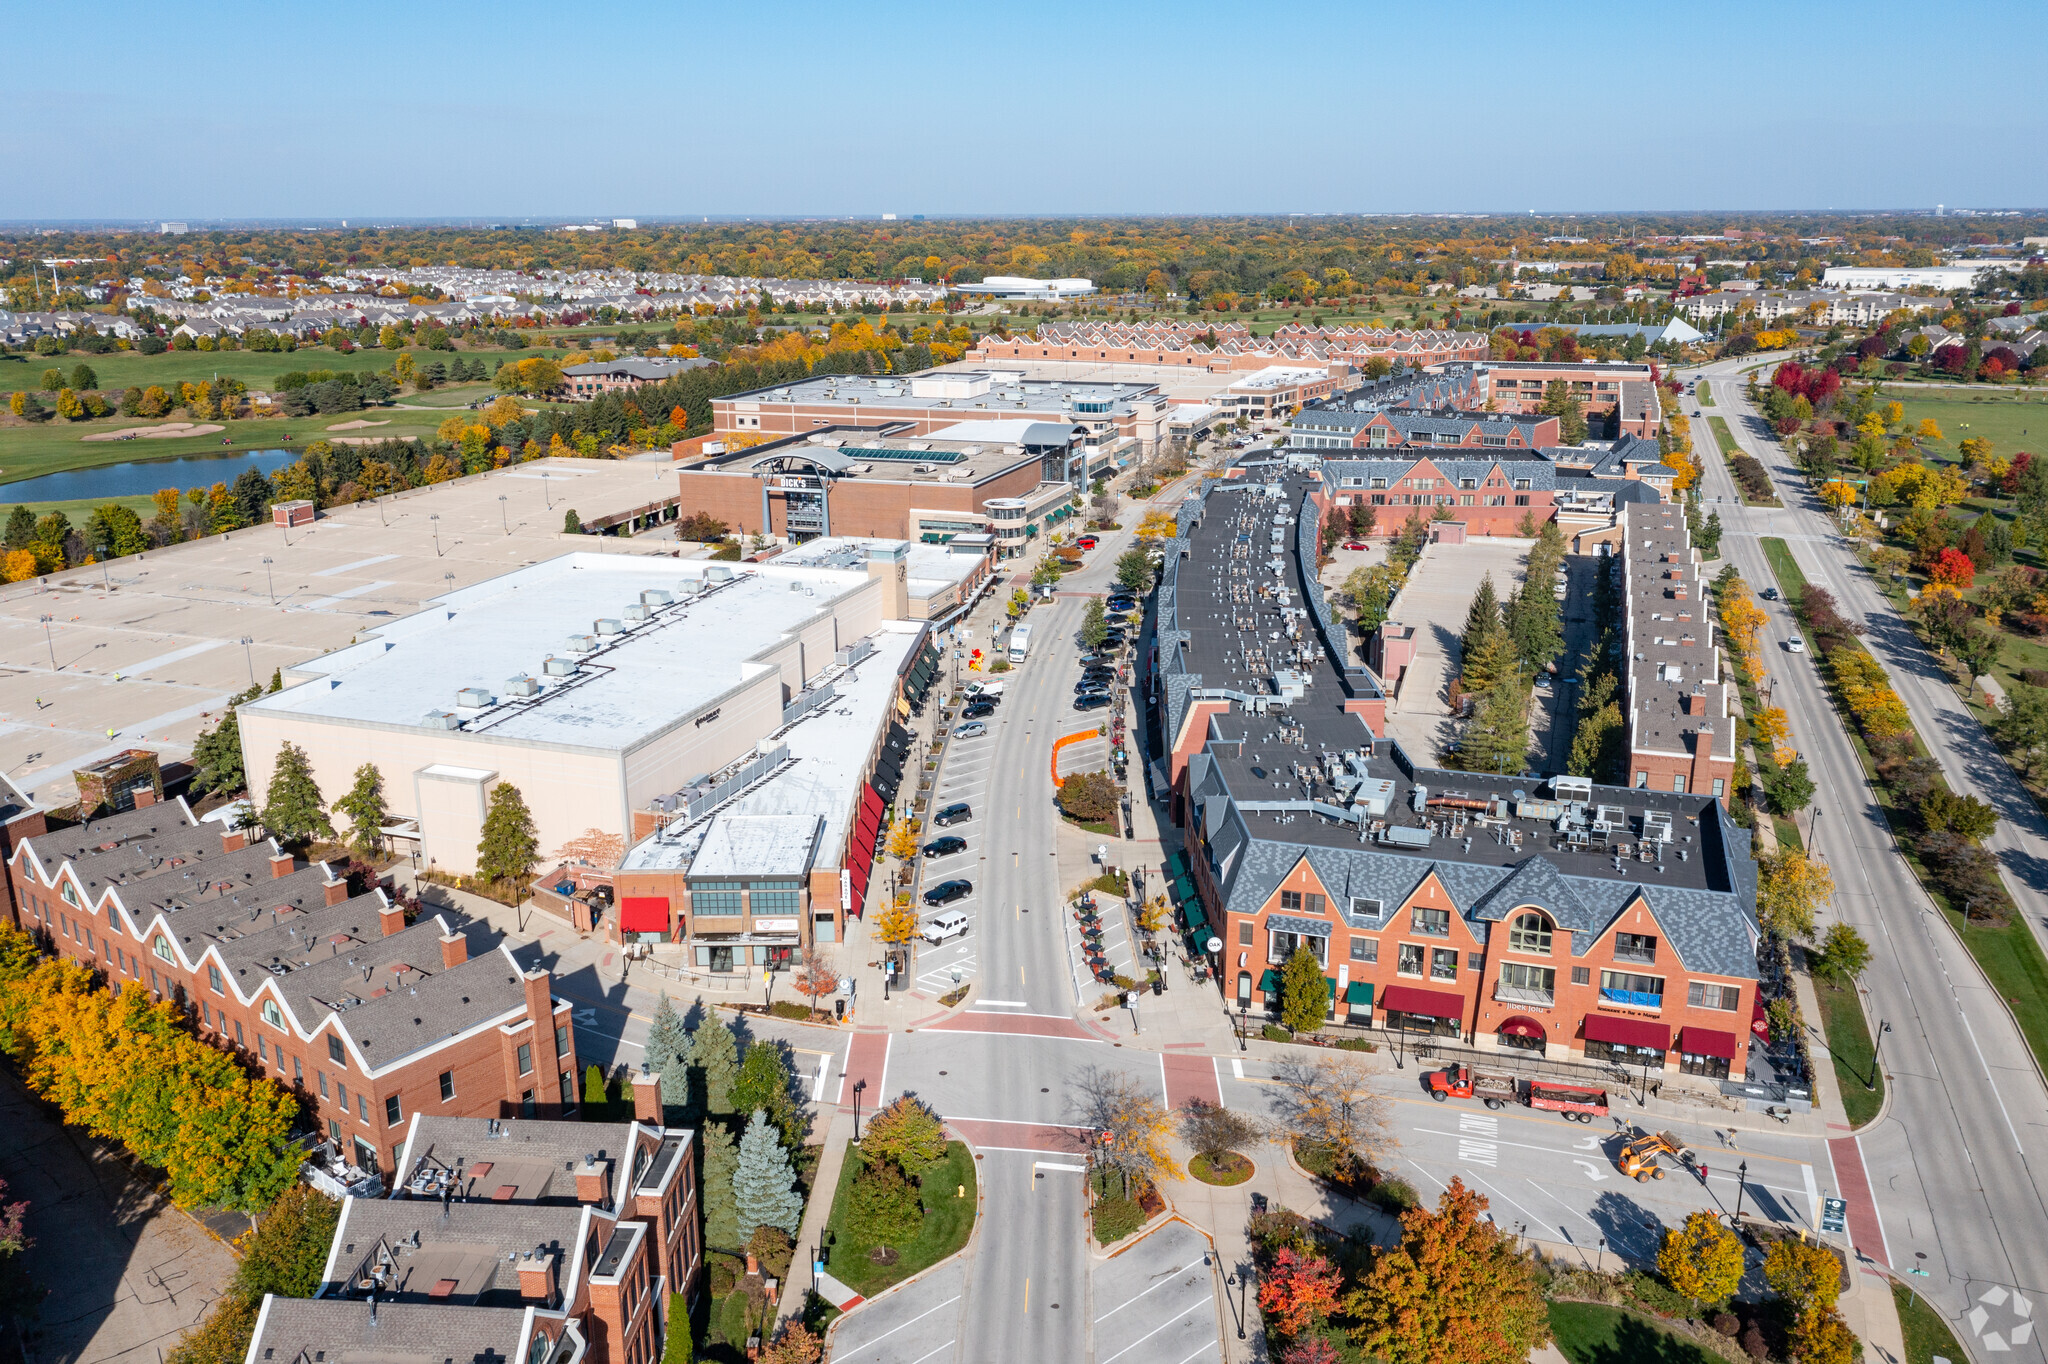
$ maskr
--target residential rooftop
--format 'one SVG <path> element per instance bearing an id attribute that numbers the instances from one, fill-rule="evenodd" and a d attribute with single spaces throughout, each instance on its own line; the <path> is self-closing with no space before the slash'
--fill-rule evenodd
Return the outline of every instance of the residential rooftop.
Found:
<path id="1" fill-rule="evenodd" d="M 264 1300 L 247 1357 L 247 1364 L 508 1364 L 526 1359 L 528 1310 L 523 1306 L 482 1308 L 441 1302 L 380 1302 L 335 1298 L 303 1299 L 269 1295 Z"/>

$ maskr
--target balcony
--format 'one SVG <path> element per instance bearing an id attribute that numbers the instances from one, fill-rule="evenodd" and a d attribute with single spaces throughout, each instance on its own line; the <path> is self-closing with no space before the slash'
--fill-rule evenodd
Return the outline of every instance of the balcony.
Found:
<path id="1" fill-rule="evenodd" d="M 1655 1010 L 1661 1009 L 1663 995 L 1654 993 L 1602 987 L 1600 991 L 1600 996 L 1603 1002 L 1636 1009 Z"/>
<path id="2" fill-rule="evenodd" d="M 1617 945 L 1613 953 L 1615 961 L 1654 966 L 1656 958 L 1655 948 L 1627 948 Z"/>
<path id="3" fill-rule="evenodd" d="M 1547 1010 L 1555 1006 L 1554 990 L 1547 990 L 1534 987 L 1512 985 L 1505 982 L 1496 982 L 1493 995 L 1495 1002 Z"/>

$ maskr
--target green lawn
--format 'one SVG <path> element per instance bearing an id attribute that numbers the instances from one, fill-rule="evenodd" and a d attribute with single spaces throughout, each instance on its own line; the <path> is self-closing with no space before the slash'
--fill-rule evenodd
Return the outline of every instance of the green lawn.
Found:
<path id="1" fill-rule="evenodd" d="M 421 406 L 442 409 L 460 409 L 472 402 L 490 402 L 498 396 L 496 389 L 489 382 L 481 383 L 467 383 L 434 389 L 424 392 L 404 394 L 395 401 L 404 406 Z"/>
<path id="2" fill-rule="evenodd" d="M 1576 1302 L 1552 1302 L 1547 1310 L 1557 1349 L 1573 1364 L 1721 1364 L 1721 1357 L 1665 1329 L 1648 1318 L 1603 1304 Z"/>
<path id="3" fill-rule="evenodd" d="M 1963 396 L 1917 396 L 1910 390 L 1900 390 L 1895 394 L 1904 405 L 1907 430 L 1914 430 L 1923 419 L 1933 418 L 1944 433 L 1944 441 L 1921 443 L 1930 453 L 1953 463 L 1958 442 L 1967 437 L 1988 438 L 1995 452 L 2009 456 L 2023 449 L 2040 453 L 2048 444 L 2048 395 L 2004 389 L 1988 389 Z M 2033 434 L 2034 427 L 2041 427 L 2041 435 Z"/>
<path id="4" fill-rule="evenodd" d="M 974 1157 L 963 1143 L 951 1142 L 944 1159 L 927 1172 L 922 1181 L 925 1218 L 918 1236 L 907 1246 L 896 1247 L 900 1256 L 894 1265 L 880 1266 L 868 1257 L 872 1244 L 845 1228 L 847 1195 L 864 1164 L 859 1151 L 850 1144 L 836 1189 L 825 1235 L 828 1273 L 868 1298 L 963 1249 L 972 1229 L 978 1200 Z"/>
<path id="5" fill-rule="evenodd" d="M 1790 604 L 1796 606 L 1802 599 L 1807 583 L 1785 540 L 1777 537 L 1762 537 L 1760 542 L 1781 592 Z"/>
<path id="6" fill-rule="evenodd" d="M 1883 1076 L 1876 1073 L 1875 1058 L 1868 1024 L 1855 988 L 1840 988 L 1815 976 L 1814 983 L 1837 1083 L 1851 1127 L 1861 1127 L 1876 1118 L 1885 1097 Z M 1866 1081 L 1875 1078 L 1875 1089 L 1866 1088 Z"/>
<path id="7" fill-rule="evenodd" d="M 372 372 L 390 370 L 397 354 L 410 353 L 421 367 L 440 359 L 445 365 L 458 354 L 411 348 L 405 353 L 366 348 L 345 355 L 322 347 L 287 352 L 218 351 L 210 352 L 169 350 L 154 356 L 132 351 L 95 355 L 71 354 L 53 357 L 8 355 L 0 358 L 0 393 L 39 388 L 45 368 L 61 368 L 67 376 L 81 362 L 93 369 L 103 389 L 202 381 L 222 374 L 242 380 L 252 388 L 268 389 L 279 375 L 294 371 Z M 501 360 L 564 356 L 561 350 L 534 349 L 519 351 L 459 351 L 466 359 L 482 359 L 487 368 Z"/>
<path id="8" fill-rule="evenodd" d="M 1695 390 L 1699 404 L 1702 408 L 1715 406 L 1715 401 L 1710 387 L 1702 386 Z"/>
<path id="9" fill-rule="evenodd" d="M 1930 1364 L 1935 1355 L 1939 1355 L 1955 1364 L 1961 1364 L 1968 1359 L 1943 1316 L 1907 1287 L 1894 1282 L 1892 1291 L 1901 1324 L 1905 1348 L 1905 1364 Z"/>
<path id="10" fill-rule="evenodd" d="M 1708 418 L 1708 423 L 1715 437 L 1719 448 L 1724 457 L 1731 457 L 1744 452 L 1730 430 L 1725 419 L 1718 416 Z"/>

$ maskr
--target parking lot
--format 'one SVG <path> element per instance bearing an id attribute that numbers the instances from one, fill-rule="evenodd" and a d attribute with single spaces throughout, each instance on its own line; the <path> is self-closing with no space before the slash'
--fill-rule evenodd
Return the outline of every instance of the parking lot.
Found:
<path id="1" fill-rule="evenodd" d="M 830 1357 L 834 1364 L 938 1364 L 959 1358 L 966 1265 L 958 1258 L 877 1299 L 858 1305 L 832 1327 Z"/>
<path id="2" fill-rule="evenodd" d="M 948 741 L 932 808 L 934 814 L 950 805 L 965 801 L 974 811 L 970 819 L 944 827 L 930 824 L 922 831 L 921 846 L 950 835 L 966 841 L 962 851 L 931 858 L 920 856 L 918 894 L 919 921 L 928 924 L 938 914 L 957 911 L 969 918 L 968 932 L 940 944 L 922 943 L 917 949 L 914 988 L 939 996 L 974 978 L 979 968 L 978 945 L 987 854 L 984 842 L 988 777 L 995 741 L 994 730 L 986 727 L 981 733 L 956 734 Z M 965 897 L 937 907 L 924 905 L 923 892 L 945 881 L 956 878 L 969 880 L 976 888 Z"/>
<path id="3" fill-rule="evenodd" d="M 1186 1223 L 1173 1219 L 1095 1269 L 1092 1284 L 1094 1357 L 1098 1364 L 1192 1364 L 1223 1359 L 1221 1280 L 1208 1239 Z"/>

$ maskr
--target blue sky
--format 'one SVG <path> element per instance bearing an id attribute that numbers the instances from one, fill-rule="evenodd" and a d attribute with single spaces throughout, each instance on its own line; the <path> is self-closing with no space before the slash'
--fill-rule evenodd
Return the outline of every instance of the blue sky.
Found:
<path id="1" fill-rule="evenodd" d="M 2007 6 L 1975 18 L 1889 3 L 1577 4 L 1051 3 L 557 3 L 363 0 L 349 5 L 66 3 L 9 7 L 12 58 L 0 97 L 0 219 L 480 216 L 1335 212 L 1848 208 L 2048 205 L 2048 110 L 2041 99 L 2048 5 Z"/>

